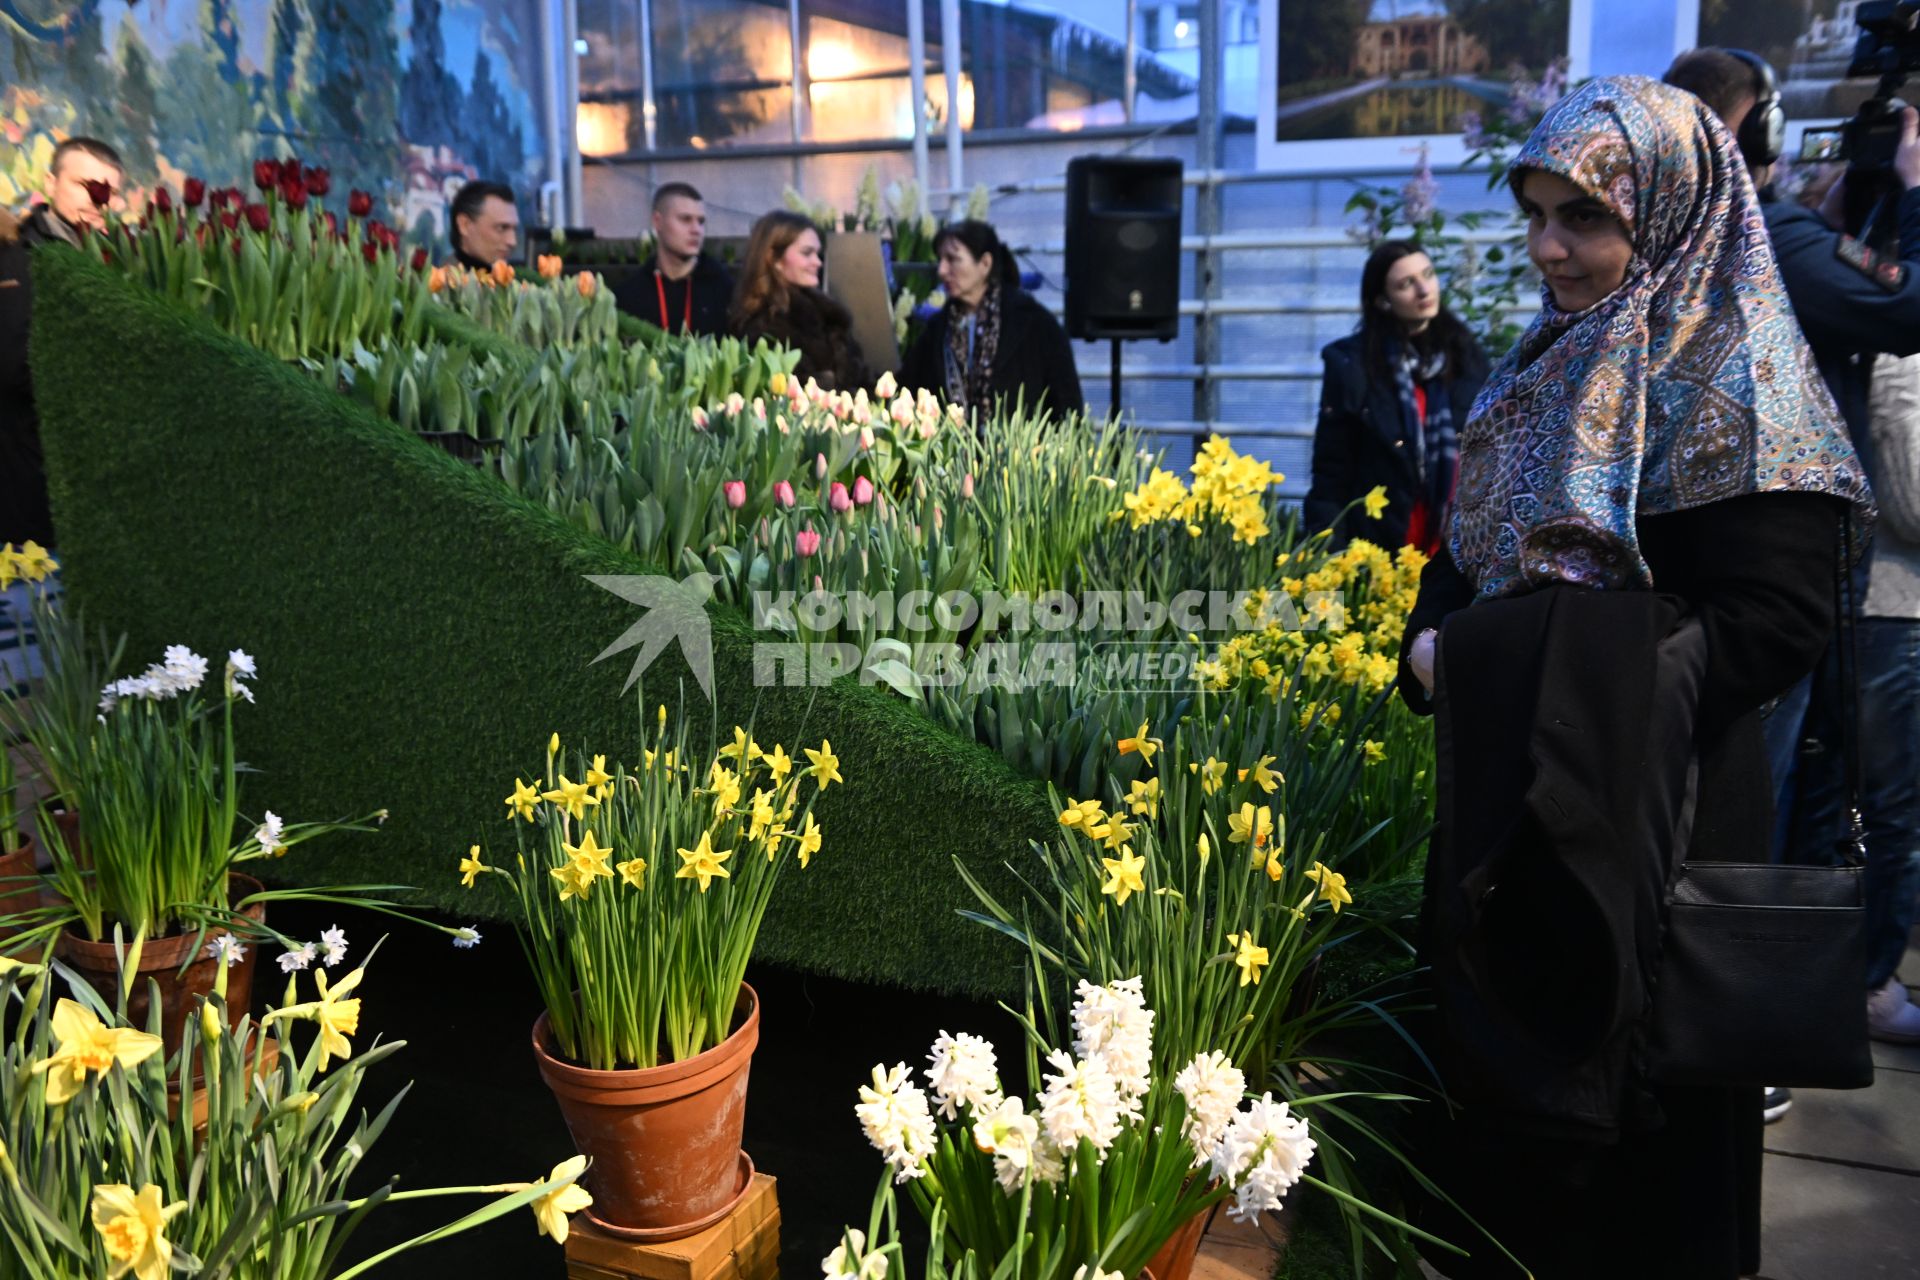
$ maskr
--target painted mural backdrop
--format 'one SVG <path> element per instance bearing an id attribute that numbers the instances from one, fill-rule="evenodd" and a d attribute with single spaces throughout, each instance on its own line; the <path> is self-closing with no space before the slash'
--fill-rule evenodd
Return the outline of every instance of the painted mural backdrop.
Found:
<path id="1" fill-rule="evenodd" d="M 137 0 L 0 0 L 0 205 L 19 208 L 39 188 L 53 145 L 72 133 L 101 137 L 122 153 L 135 189 L 160 181 L 177 189 L 186 174 L 244 186 L 255 157 L 292 155 L 332 169 L 335 189 L 366 189 L 385 205 L 384 219 L 423 243 L 442 240 L 446 202 L 461 183 L 475 176 L 509 182 L 529 210 L 544 173 L 538 10 L 535 0 Z"/>

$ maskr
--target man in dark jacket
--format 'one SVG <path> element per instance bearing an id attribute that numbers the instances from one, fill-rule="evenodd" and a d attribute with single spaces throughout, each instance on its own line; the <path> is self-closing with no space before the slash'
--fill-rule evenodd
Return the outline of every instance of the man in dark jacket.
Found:
<path id="1" fill-rule="evenodd" d="M 450 206 L 449 238 L 456 263 L 475 271 L 489 271 L 497 261 L 511 261 L 519 243 L 520 221 L 513 190 L 505 184 L 486 181 L 474 181 L 466 184 L 457 192 Z"/>
<path id="2" fill-rule="evenodd" d="M 53 241 L 77 246 L 88 230 L 105 227 L 104 211 L 117 201 L 123 173 L 118 155 L 107 145 L 91 138 L 75 137 L 62 142 L 54 151 L 47 183 L 48 201 L 18 220 L 0 210 L 0 543 L 34 541 L 50 547 L 54 540 L 28 357 L 32 288 L 29 260 L 33 248 Z"/>
<path id="3" fill-rule="evenodd" d="M 1900 954 L 1914 918 L 1912 903 L 1887 901 L 1911 894 L 1903 868 L 1920 856 L 1920 784 L 1907 742 L 1915 731 L 1911 708 L 1920 707 L 1920 674 L 1908 656 L 1920 634 L 1920 625 L 1905 619 L 1858 617 L 1856 627 L 1860 688 L 1871 691 L 1882 712 L 1905 707 L 1909 713 L 1848 717 L 1832 651 L 1819 678 L 1804 680 L 1784 697 L 1767 722 L 1768 749 L 1782 820 L 1775 829 L 1775 856 L 1822 859 L 1841 836 L 1842 780 L 1838 761 L 1848 734 L 1859 738 L 1859 805 L 1866 824 L 1868 906 L 1879 931 L 1898 936 L 1868 939 L 1871 951 Z M 1791 303 L 1874 487 L 1882 482 L 1868 427 L 1870 380 L 1875 353 L 1910 355 L 1920 352 L 1920 113 L 1908 107 L 1892 166 L 1900 191 L 1892 211 L 1898 240 L 1892 255 L 1882 255 L 1837 230 L 1846 180 L 1835 183 L 1819 213 L 1778 199 L 1763 206 L 1769 232 Z M 1774 107 L 1771 73 L 1749 56 L 1708 48 L 1681 55 L 1665 79 L 1702 97 L 1740 141 L 1757 186 L 1766 186 L 1775 156 L 1761 149 L 1763 131 L 1750 124 L 1753 113 Z M 1920 1011 L 1884 964 L 1869 974 L 1869 1028 L 1874 1037 L 1905 1043 L 1920 1042 Z M 1819 757 L 1799 752 L 1807 735 L 1827 744 Z M 1856 605 L 1866 597 L 1865 573 L 1856 573 Z M 1791 839 L 1795 829 L 1810 832 L 1802 842 Z"/>
<path id="4" fill-rule="evenodd" d="M 673 334 L 723 336 L 728 332 L 727 313 L 735 284 L 723 266 L 702 254 L 707 218 L 703 197 L 692 185 L 673 181 L 656 190 L 651 213 L 656 249 L 636 273 L 614 288 L 619 309 Z"/>

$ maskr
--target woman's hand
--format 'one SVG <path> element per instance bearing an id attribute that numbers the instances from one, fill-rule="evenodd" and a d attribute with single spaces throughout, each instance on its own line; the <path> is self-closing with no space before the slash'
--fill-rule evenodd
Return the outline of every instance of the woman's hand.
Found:
<path id="1" fill-rule="evenodd" d="M 1408 659 L 1413 673 L 1429 696 L 1433 693 L 1435 681 L 1435 668 L 1438 632 L 1430 628 L 1420 633 L 1411 646 Z"/>

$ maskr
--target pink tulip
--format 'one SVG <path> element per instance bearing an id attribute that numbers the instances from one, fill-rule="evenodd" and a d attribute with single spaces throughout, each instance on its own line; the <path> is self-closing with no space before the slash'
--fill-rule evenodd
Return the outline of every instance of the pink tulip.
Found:
<path id="1" fill-rule="evenodd" d="M 844 513 L 850 510 L 853 504 L 845 485 L 836 481 L 831 486 L 829 500 L 829 504 L 832 510 L 837 513 Z"/>
<path id="2" fill-rule="evenodd" d="M 746 487 L 743 481 L 733 480 L 724 482 L 722 487 L 728 507 L 732 509 L 738 509 L 744 506 L 746 501 Z"/>
<path id="3" fill-rule="evenodd" d="M 893 401 L 890 410 L 890 415 L 895 423 L 901 426 L 906 426 L 914 420 L 915 410 L 913 403 L 908 397 L 903 395 Z"/>
<path id="4" fill-rule="evenodd" d="M 796 502 L 796 498 L 793 488 L 789 482 L 783 480 L 774 484 L 773 492 L 776 500 L 782 508 L 792 508 Z"/>
<path id="5" fill-rule="evenodd" d="M 895 395 L 897 388 L 896 380 L 890 371 L 882 375 L 876 386 L 876 393 L 883 399 L 890 399 Z"/>
<path id="6" fill-rule="evenodd" d="M 725 402 L 725 406 L 728 413 L 733 416 L 737 416 L 743 412 L 746 403 L 741 393 L 735 392 L 729 394 Z"/>
<path id="7" fill-rule="evenodd" d="M 875 491 L 871 482 L 866 476 L 858 476 L 855 481 L 853 489 L 853 499 L 856 505 L 865 506 L 873 502 Z"/>
<path id="8" fill-rule="evenodd" d="M 692 421 L 697 430 L 705 430 L 708 425 L 708 415 L 704 410 L 695 406 L 692 410 Z"/>
<path id="9" fill-rule="evenodd" d="M 964 476 L 961 492 L 963 498 L 970 499 L 975 496 L 975 481 L 972 473 L 968 473 Z"/>
<path id="10" fill-rule="evenodd" d="M 821 540 L 820 534 L 810 529 L 802 531 L 796 535 L 795 543 L 796 551 L 803 557 L 812 556 L 818 552 Z"/>
<path id="11" fill-rule="evenodd" d="M 859 438 L 862 448 L 869 450 L 874 448 L 876 438 L 871 426 L 863 426 L 860 431 Z"/>

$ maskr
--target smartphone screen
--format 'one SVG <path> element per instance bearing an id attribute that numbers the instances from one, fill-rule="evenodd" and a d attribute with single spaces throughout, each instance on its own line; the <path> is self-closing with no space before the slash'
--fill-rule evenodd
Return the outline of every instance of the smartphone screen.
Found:
<path id="1" fill-rule="evenodd" d="M 1809 128 L 1803 132 L 1800 159 L 1801 163 L 1813 163 L 1846 160 L 1845 132 L 1844 125 L 1830 128 Z"/>

